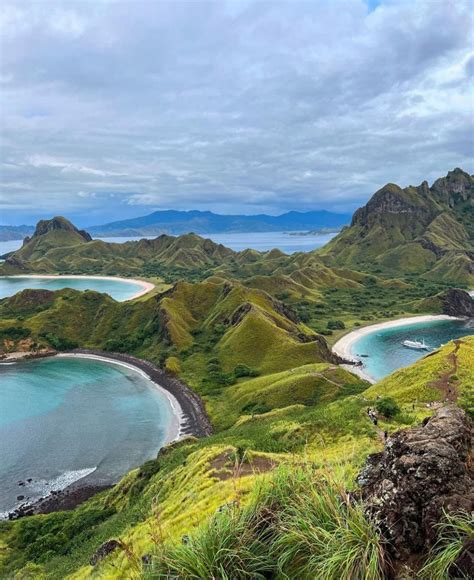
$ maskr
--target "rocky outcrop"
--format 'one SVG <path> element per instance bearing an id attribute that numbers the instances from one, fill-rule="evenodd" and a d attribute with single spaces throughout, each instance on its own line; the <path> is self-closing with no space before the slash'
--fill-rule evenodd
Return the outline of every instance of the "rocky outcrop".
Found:
<path id="1" fill-rule="evenodd" d="M 462 409 L 454 406 L 445 406 L 438 411 L 420 427 L 398 432 L 388 439 L 384 451 L 370 456 L 358 479 L 368 515 L 375 520 L 388 543 L 388 551 L 394 563 L 408 560 L 416 554 L 425 553 L 436 541 L 436 524 L 443 518 L 443 513 L 463 510 L 469 513 L 474 509 L 474 475 L 469 460 L 472 449 L 472 422 Z"/>
<path id="2" fill-rule="evenodd" d="M 460 289 L 451 288 L 442 296 L 442 309 L 443 313 L 451 316 L 466 317 L 474 318 L 474 301 L 468 292 Z"/>
<path id="3" fill-rule="evenodd" d="M 122 543 L 114 538 L 103 543 L 97 550 L 93 555 L 90 560 L 90 565 L 95 566 L 110 554 L 117 549 L 122 547 Z"/>

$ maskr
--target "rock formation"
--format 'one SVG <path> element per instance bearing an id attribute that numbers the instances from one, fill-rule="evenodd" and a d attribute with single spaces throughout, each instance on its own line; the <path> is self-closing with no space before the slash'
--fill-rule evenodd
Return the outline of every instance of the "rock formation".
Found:
<path id="1" fill-rule="evenodd" d="M 440 409 L 420 427 L 397 432 L 389 439 L 383 452 L 371 455 L 358 479 L 361 489 L 361 496 L 367 506 L 367 514 L 376 521 L 388 543 L 388 551 L 396 567 L 398 561 L 406 561 L 418 554 L 425 554 L 436 541 L 436 525 L 442 518 L 444 512 L 451 513 L 461 510 L 471 513 L 474 508 L 474 472 L 468 461 L 472 450 L 472 437 L 473 423 L 462 409 L 452 406 L 445 406 Z"/>

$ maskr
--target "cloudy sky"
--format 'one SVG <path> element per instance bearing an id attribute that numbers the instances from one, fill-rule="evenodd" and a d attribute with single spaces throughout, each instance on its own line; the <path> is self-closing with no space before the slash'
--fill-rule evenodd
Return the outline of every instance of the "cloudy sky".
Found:
<path id="1" fill-rule="evenodd" d="M 223 213 L 280 213 L 290 209 L 352 211 L 389 180 L 405 186 L 435 179 L 458 165 L 473 173 L 474 45 L 470 0 L 417 0 L 208 1 L 45 1 L 3 1 L 0 10 L 0 84 L 1 98 L 0 223 L 30 223 L 39 217 L 62 213 L 85 225 L 145 214 L 157 209 L 208 209 Z"/>

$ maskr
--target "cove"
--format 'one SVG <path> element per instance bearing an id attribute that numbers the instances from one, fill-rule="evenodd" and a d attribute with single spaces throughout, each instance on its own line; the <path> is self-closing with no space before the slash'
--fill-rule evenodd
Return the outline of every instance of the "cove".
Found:
<path id="1" fill-rule="evenodd" d="M 23 502 L 16 499 L 22 494 L 32 502 L 54 490 L 62 489 L 80 479 L 88 485 L 105 485 L 114 483 L 129 470 L 156 456 L 158 449 L 178 435 L 179 420 L 167 394 L 137 370 L 103 361 L 66 356 L 28 361 L 12 364 L 0 364 L 0 511 L 4 514 Z M 18 486 L 19 481 L 25 482 L 25 486 Z"/>
<path id="2" fill-rule="evenodd" d="M 11 296 L 25 289 L 45 289 L 53 291 L 59 290 L 65 288 L 70 288 L 81 291 L 90 290 L 108 294 L 117 301 L 126 301 L 137 297 L 147 292 L 153 288 L 153 284 L 136 280 L 129 280 L 121 278 L 107 277 L 65 276 L 0 276 L 0 299 Z"/>
<path id="3" fill-rule="evenodd" d="M 376 382 L 398 369 L 410 365 L 451 340 L 474 334 L 474 320 L 453 320 L 436 320 L 425 322 L 413 322 L 390 328 L 374 330 L 352 342 L 349 354 L 363 363 L 362 371 Z M 407 339 L 423 340 L 430 347 L 430 351 L 413 350 L 403 346 L 402 342 Z"/>

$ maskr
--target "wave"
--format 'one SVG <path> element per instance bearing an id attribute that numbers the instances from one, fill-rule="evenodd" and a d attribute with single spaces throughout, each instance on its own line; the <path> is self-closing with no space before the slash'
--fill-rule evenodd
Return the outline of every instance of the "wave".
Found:
<path id="1" fill-rule="evenodd" d="M 28 485 L 24 487 L 29 489 L 33 492 L 41 494 L 47 494 L 53 491 L 61 491 L 80 480 L 86 477 L 96 471 L 97 467 L 94 467 L 68 471 L 50 480 L 46 480 L 42 479 L 33 481 Z"/>
<path id="2" fill-rule="evenodd" d="M 21 505 L 31 505 L 43 498 L 49 496 L 53 492 L 61 491 L 96 471 L 97 467 L 92 467 L 76 470 L 67 471 L 56 477 L 50 480 L 42 479 L 36 480 L 29 482 L 26 481 L 21 490 L 23 494 L 29 497 L 27 501 L 23 500 L 19 502 L 7 511 L 0 511 L 0 520 L 8 519 L 9 514 Z"/>

